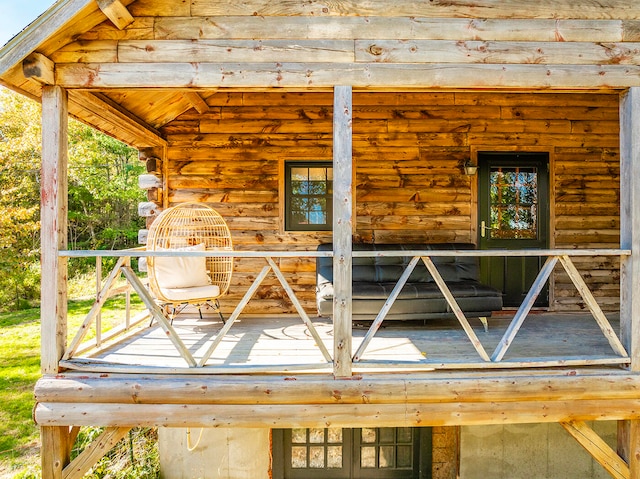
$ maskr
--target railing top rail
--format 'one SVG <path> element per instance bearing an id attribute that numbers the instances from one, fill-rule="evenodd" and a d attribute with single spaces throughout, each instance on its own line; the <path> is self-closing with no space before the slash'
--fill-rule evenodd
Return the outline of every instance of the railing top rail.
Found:
<path id="1" fill-rule="evenodd" d="M 178 250 L 148 251 L 144 249 L 128 249 L 124 250 L 63 250 L 59 251 L 59 256 L 64 257 L 120 257 L 124 256 L 135 257 L 203 257 L 212 256 L 213 251 L 217 257 L 231 257 L 240 258 L 244 257 L 253 258 L 257 257 L 262 258 L 268 257 L 275 258 L 300 257 L 333 257 L 333 251 L 249 251 L 227 250 L 211 251 L 213 250 L 201 251 L 182 251 Z"/>
<path id="2" fill-rule="evenodd" d="M 631 255 L 631 250 L 627 249 L 532 249 L 510 250 L 504 249 L 476 250 L 468 250 L 399 250 L 377 251 L 353 251 L 353 257 L 384 257 L 403 256 L 458 257 L 462 256 L 477 257 L 491 257 L 495 256 L 502 257 L 510 256 L 514 257 L 527 256 L 626 256 Z"/>
<path id="3" fill-rule="evenodd" d="M 491 249 L 493 250 L 400 250 L 376 251 L 352 251 L 352 257 L 379 257 L 412 256 L 448 257 L 456 256 L 485 257 L 564 256 L 631 256 L 631 249 L 533 249 L 511 250 Z M 146 257 L 150 256 L 159 257 L 188 257 L 211 256 L 211 251 L 148 251 L 142 248 L 120 250 L 59 250 L 59 257 Z M 215 256 L 243 258 L 263 258 L 267 257 L 276 258 L 309 257 L 333 257 L 333 251 L 250 251 L 223 250 L 215 252 Z"/>

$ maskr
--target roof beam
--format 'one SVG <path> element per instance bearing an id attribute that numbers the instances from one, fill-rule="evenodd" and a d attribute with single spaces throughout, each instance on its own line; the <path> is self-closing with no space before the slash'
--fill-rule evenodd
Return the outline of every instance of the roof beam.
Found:
<path id="1" fill-rule="evenodd" d="M 298 2 L 287 0 L 252 0 L 250 7 L 244 2 L 233 0 L 192 0 L 190 13 L 194 17 L 227 16 L 249 16 L 266 17 L 284 12 L 292 16 L 337 16 L 388 17 L 392 16 L 405 17 L 414 17 L 418 15 L 428 18 L 482 18 L 486 19 L 499 18 L 546 19 L 609 19 L 614 16 L 620 19 L 636 20 L 640 14 L 640 3 L 627 0 L 576 0 L 559 2 L 555 0 L 540 0 L 533 2 L 526 0 L 508 0 L 458 1 L 454 2 L 426 0 L 369 0 L 365 2 Z"/>
<path id="2" fill-rule="evenodd" d="M 198 112 L 198 113 L 203 114 L 209 111 L 209 106 L 206 102 L 200 95 L 199 93 L 195 92 L 183 92 L 182 95 Z"/>
<path id="3" fill-rule="evenodd" d="M 22 63 L 23 73 L 26 78 L 35 80 L 42 84 L 51 85 L 55 83 L 55 63 L 44 55 L 34 52 L 24 59 Z"/>
<path id="4" fill-rule="evenodd" d="M 135 20 L 126 7 L 118 0 L 96 0 L 100 9 L 118 29 L 122 30 L 132 23 Z"/>
<path id="5" fill-rule="evenodd" d="M 84 91 L 69 91 L 70 101 L 79 106 L 83 109 L 111 124 L 116 129 L 123 129 L 137 141 L 130 143 L 137 147 L 148 146 L 161 146 L 166 144 L 166 140 L 162 136 L 159 131 L 152 127 L 142 120 L 100 94 L 95 94 Z"/>
<path id="6" fill-rule="evenodd" d="M 412 88 L 533 88 L 538 89 L 561 88 L 589 89 L 596 88 L 625 88 L 640 85 L 640 65 L 610 65 L 482 64 L 436 63 L 430 64 L 392 63 L 287 63 L 266 62 L 262 63 L 129 63 L 125 64 L 89 63 L 56 64 L 56 83 L 68 88 L 102 89 L 119 88 L 193 88 L 197 89 L 226 87 L 263 88 L 314 88 L 331 87 L 340 82 L 358 88 L 395 87 Z"/>

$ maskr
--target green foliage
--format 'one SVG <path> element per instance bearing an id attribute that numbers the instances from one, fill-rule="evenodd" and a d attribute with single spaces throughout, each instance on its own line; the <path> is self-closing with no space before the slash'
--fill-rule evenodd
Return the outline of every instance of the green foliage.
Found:
<path id="1" fill-rule="evenodd" d="M 159 476 L 159 460 L 157 444 L 157 430 L 153 428 L 135 428 L 98 462 L 84 477 L 88 479 L 126 479 L 130 478 L 143 479 L 155 478 Z M 94 440 L 98 437 L 102 430 L 101 428 L 87 428 L 81 430 L 72 453 L 72 459 Z"/>
<path id="2" fill-rule="evenodd" d="M 76 122 L 71 122 L 69 130 L 69 215 L 70 247 L 74 249 L 119 249 L 134 246 L 137 240 L 137 232 L 144 225 L 137 214 L 137 205 L 144 197 L 137 184 L 138 177 L 144 170 L 144 166 L 138 161 L 135 150 L 91 128 Z"/>
<path id="3" fill-rule="evenodd" d="M 0 477 L 7 471 L 17 478 L 32 479 L 40 477 L 38 462 L 38 429 L 32 422 L 33 389 L 40 372 L 40 334 L 38 301 L 40 293 L 40 224 L 41 112 L 39 104 L 0 87 L 0 255 Z M 137 214 L 137 204 L 145 198 L 136 181 L 145 168 L 138 160 L 135 150 L 79 122 L 70 120 L 68 180 L 69 190 L 69 249 L 121 249 L 136 245 L 138 231 L 145 223 Z M 123 441 L 128 464 L 114 455 L 102 460 L 90 477 L 157 477 L 157 454 L 153 448 L 140 452 L 154 441 L 154 430 L 139 430 L 131 442 Z M 69 261 L 69 282 L 71 288 L 80 280 L 90 284 L 82 290 L 95 290 L 95 259 L 89 258 Z M 69 302 L 69 332 L 74 334 L 95 300 Z M 124 309 L 124 298 L 116 298 L 108 301 L 102 311 L 102 324 L 119 321 Z M 112 266 L 105 258 L 102 271 L 109 272 Z M 142 457 L 131 464 L 131 450 L 134 458 Z M 142 310 L 141 302 L 132 302 Z"/>
<path id="4" fill-rule="evenodd" d="M 39 468 L 38 446 L 39 432 L 32 419 L 32 410 L 34 406 L 33 390 L 40 373 L 40 310 L 36 308 L 16 312 L 0 314 L 0 478 L 5 473 L 12 472 L 11 478 L 36 479 L 40 477 Z M 155 477 L 151 471 L 157 470 L 157 452 L 153 430 L 138 430 L 134 443 L 134 465 L 130 462 L 131 453 L 127 452 L 127 461 L 122 460 L 125 455 L 122 450 L 130 451 L 128 439 L 122 441 L 112 454 L 100 462 L 102 470 L 112 472 L 117 469 L 120 475 L 93 475 L 88 477 L 98 478 L 105 477 Z M 102 310 L 102 322 L 106 330 L 121 322 L 125 306 L 125 296 L 118 296 L 108 300 Z M 94 303 L 93 299 L 69 301 L 69 336 L 75 333 Z M 145 308 L 135 294 L 131 299 L 134 313 Z M 86 447 L 87 434 L 91 434 L 88 429 L 77 441 L 79 449 Z M 148 452 L 142 453 L 143 448 Z"/>
<path id="5" fill-rule="evenodd" d="M 0 186 L 2 193 L 0 200 L 0 311 L 17 310 L 37 306 L 39 295 L 40 272 L 39 261 L 40 250 L 39 223 L 41 146 L 40 106 L 34 102 L 0 87 Z M 145 167 L 138 161 L 135 150 L 77 121 L 69 120 L 69 249 L 119 249 L 136 246 L 138 230 L 144 227 L 144 220 L 137 216 L 137 204 L 144 199 L 144 193 L 138 188 L 137 179 Z M 74 262 L 69 271 L 70 276 L 86 272 L 94 263 L 93 258 Z M 107 260 L 105 270 L 111 266 Z"/>
<path id="6" fill-rule="evenodd" d="M 0 90 L 0 186 L 2 193 L 0 201 L 0 304 L 13 310 L 31 306 L 31 301 L 37 299 L 39 292 L 39 194 L 40 136 L 39 107 L 33 102 L 25 100 L 4 90 Z"/>

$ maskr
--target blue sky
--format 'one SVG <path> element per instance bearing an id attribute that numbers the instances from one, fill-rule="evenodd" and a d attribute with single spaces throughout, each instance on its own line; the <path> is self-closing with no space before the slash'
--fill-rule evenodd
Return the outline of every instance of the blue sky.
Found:
<path id="1" fill-rule="evenodd" d="M 40 15 L 46 11 L 49 7 L 55 3 L 55 0 L 0 0 L 0 46 L 4 45 L 9 40 Z"/>

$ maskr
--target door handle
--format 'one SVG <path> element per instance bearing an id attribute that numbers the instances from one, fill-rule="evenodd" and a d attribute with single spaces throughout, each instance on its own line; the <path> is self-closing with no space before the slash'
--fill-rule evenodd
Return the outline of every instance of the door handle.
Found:
<path id="1" fill-rule="evenodd" d="M 486 230 L 492 230 L 493 228 L 486 226 L 486 222 L 485 221 L 481 221 L 480 230 L 481 236 L 482 238 L 486 237 Z"/>

